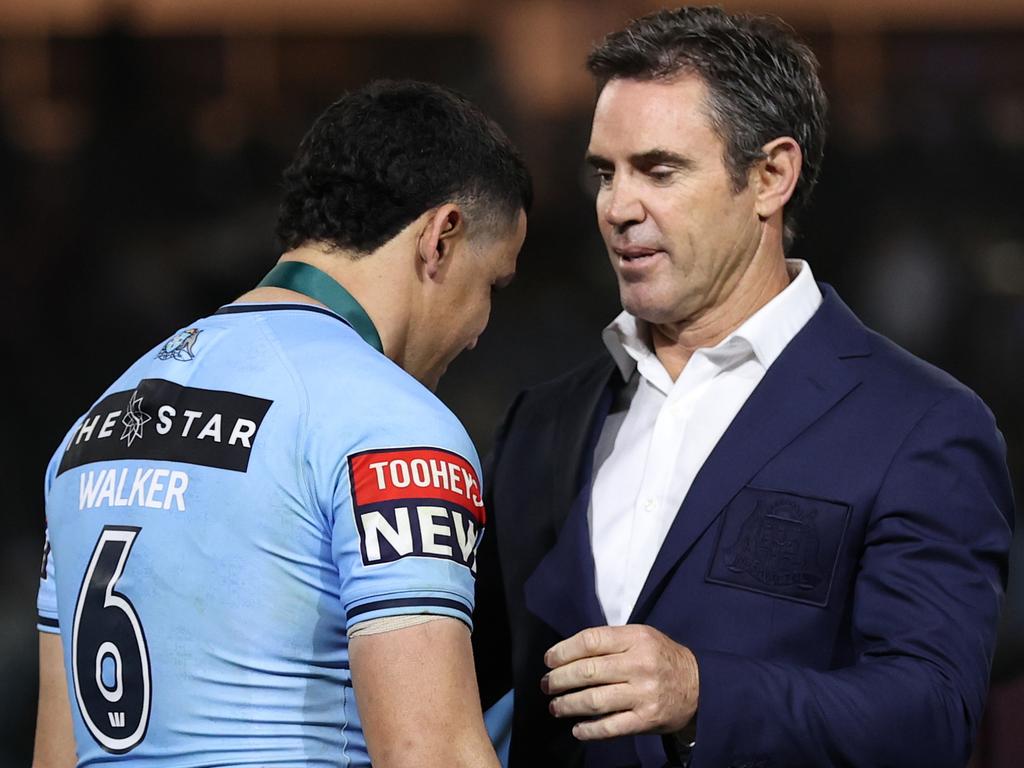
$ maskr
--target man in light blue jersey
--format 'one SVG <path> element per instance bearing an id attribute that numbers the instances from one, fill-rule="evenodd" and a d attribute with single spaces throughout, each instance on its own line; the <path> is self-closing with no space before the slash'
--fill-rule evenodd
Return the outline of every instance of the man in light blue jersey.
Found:
<path id="1" fill-rule="evenodd" d="M 169 335 L 122 374 L 65 436 L 45 473 L 47 540 L 39 594 L 41 684 L 35 762 L 38 767 L 116 763 L 149 766 L 493 766 L 498 764 L 482 723 L 470 644 L 476 550 L 486 520 L 477 454 L 459 421 L 431 393 L 452 358 L 475 343 L 488 321 L 491 291 L 512 279 L 532 195 L 526 167 L 501 130 L 466 100 L 440 87 L 414 82 L 378 82 L 344 96 L 317 120 L 287 171 L 278 229 L 285 255 L 259 286 L 217 312 Z"/>

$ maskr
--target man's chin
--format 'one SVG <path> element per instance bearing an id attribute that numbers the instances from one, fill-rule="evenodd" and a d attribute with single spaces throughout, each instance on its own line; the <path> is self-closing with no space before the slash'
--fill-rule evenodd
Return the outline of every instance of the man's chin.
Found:
<path id="1" fill-rule="evenodd" d="M 634 291 L 620 291 L 620 298 L 623 309 L 636 318 L 652 324 L 661 324 L 674 322 L 679 308 L 662 298 L 640 294 Z"/>

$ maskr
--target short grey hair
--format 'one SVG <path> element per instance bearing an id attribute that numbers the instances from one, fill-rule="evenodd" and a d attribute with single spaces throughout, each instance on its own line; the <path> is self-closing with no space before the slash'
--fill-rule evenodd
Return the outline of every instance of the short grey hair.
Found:
<path id="1" fill-rule="evenodd" d="M 587 66 L 600 89 L 615 78 L 643 80 L 669 79 L 684 73 L 697 74 L 708 89 L 708 120 L 726 146 L 724 159 L 736 192 L 745 189 L 749 167 L 764 157 L 762 147 L 774 139 L 789 135 L 801 146 L 802 166 L 795 190 L 784 211 L 786 249 L 796 236 L 796 219 L 807 204 L 820 172 L 826 135 L 827 100 L 819 79 L 817 59 L 809 47 L 799 41 L 790 27 L 775 17 L 742 14 L 732 15 L 717 7 L 687 7 L 659 11 L 631 21 L 624 29 L 608 35 L 588 56 Z"/>

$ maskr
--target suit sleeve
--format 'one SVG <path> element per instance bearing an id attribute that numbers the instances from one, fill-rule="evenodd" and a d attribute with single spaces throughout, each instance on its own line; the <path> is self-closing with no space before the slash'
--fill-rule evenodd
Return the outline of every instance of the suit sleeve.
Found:
<path id="1" fill-rule="evenodd" d="M 990 412 L 976 396 L 965 391 L 953 393 L 930 408 L 909 432 L 890 465 L 871 512 L 852 597 L 852 630 L 857 653 L 854 665 L 826 672 L 695 648 L 700 670 L 699 718 L 691 768 L 718 768 L 722 766 L 891 766 L 895 768 L 962 768 L 968 761 L 984 703 L 1005 579 L 1014 512 L 1003 441 Z"/>

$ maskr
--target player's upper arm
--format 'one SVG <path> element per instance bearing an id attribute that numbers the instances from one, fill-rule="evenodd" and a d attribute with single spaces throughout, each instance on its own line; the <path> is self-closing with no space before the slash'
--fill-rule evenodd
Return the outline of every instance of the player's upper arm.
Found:
<path id="1" fill-rule="evenodd" d="M 329 451 L 330 435 L 322 433 L 322 418 L 312 422 L 309 456 L 320 457 L 313 478 L 317 504 L 328 512 L 333 557 L 338 570 L 346 626 L 387 616 L 428 614 L 454 617 L 471 626 L 477 546 L 486 522 L 477 453 L 459 421 L 420 384 L 380 386 L 364 407 L 356 409 L 345 433 L 359 435 L 342 450 Z"/>
<path id="2" fill-rule="evenodd" d="M 375 768 L 428 768 L 493 767 L 499 764 L 485 730 L 478 697 L 468 627 L 459 620 L 445 617 L 422 624 L 380 634 L 357 636 L 350 642 L 350 657 L 354 688 L 369 753 Z"/>
<path id="3" fill-rule="evenodd" d="M 58 634 L 40 633 L 39 660 L 39 698 L 33 764 L 33 768 L 70 768 L 76 765 L 76 754 L 67 684 L 64 668 L 61 638 Z"/>

